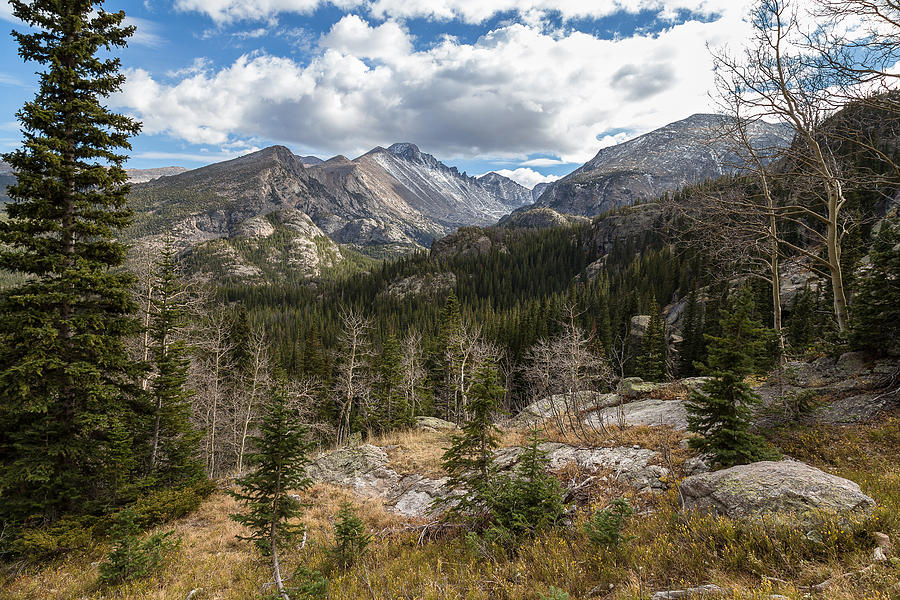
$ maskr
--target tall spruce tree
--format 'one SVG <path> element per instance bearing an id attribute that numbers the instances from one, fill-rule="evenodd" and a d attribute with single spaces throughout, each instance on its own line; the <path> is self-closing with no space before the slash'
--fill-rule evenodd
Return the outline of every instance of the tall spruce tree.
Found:
<path id="1" fill-rule="evenodd" d="M 0 521 L 15 523 L 35 513 L 50 522 L 63 514 L 95 512 L 119 501 L 132 479 L 135 448 L 146 445 L 146 403 L 138 400 L 133 385 L 142 367 L 129 359 L 122 340 L 139 330 L 130 289 L 131 276 L 122 269 L 127 247 L 116 238 L 132 219 L 125 202 L 128 189 L 121 151 L 130 148 L 128 138 L 139 131 L 139 123 L 109 110 L 101 102 L 124 84 L 117 59 L 106 54 L 124 45 L 135 28 L 123 25 L 124 12 L 107 13 L 93 0 L 11 2 L 13 15 L 34 29 L 29 33 L 13 32 L 22 59 L 42 65 L 36 96 L 17 113 L 24 140 L 21 148 L 3 156 L 16 173 L 18 183 L 8 188 L 7 221 L 0 224 L 0 268 L 25 276 L 25 282 L 0 296 L 0 503 Z"/>
<path id="2" fill-rule="evenodd" d="M 150 320 L 150 331 L 152 342 L 152 364 L 155 374 L 150 387 L 153 404 L 153 421 L 150 448 L 149 471 L 156 479 L 169 485 L 187 483 L 203 475 L 203 466 L 194 456 L 202 437 L 191 423 L 191 408 L 190 399 L 193 393 L 187 386 L 189 361 L 187 344 L 178 336 L 185 317 L 184 290 L 179 280 L 176 255 L 170 239 L 167 238 L 156 265 L 157 292 L 152 301 L 152 312 Z"/>
<path id="3" fill-rule="evenodd" d="M 658 304 L 654 298 L 651 302 L 651 312 L 649 324 L 642 345 L 638 363 L 640 376 L 647 381 L 660 382 L 666 380 L 668 352 L 665 325 L 662 321 Z"/>
<path id="4" fill-rule="evenodd" d="M 277 592 L 283 600 L 290 600 L 288 587 L 282 574 L 279 551 L 304 532 L 303 525 L 291 521 L 302 515 L 304 504 L 290 495 L 289 491 L 304 491 L 313 485 L 306 472 L 312 445 L 307 440 L 307 432 L 301 423 L 297 412 L 288 405 L 284 382 L 277 382 L 265 404 L 259 427 L 259 434 L 251 440 L 253 452 L 247 457 L 253 471 L 236 480 L 237 489 L 228 492 L 246 507 L 247 512 L 232 515 L 232 519 L 247 527 L 251 533 L 239 538 L 254 541 L 264 556 L 270 559 Z"/>
<path id="5" fill-rule="evenodd" d="M 451 438 L 451 446 L 444 452 L 442 464 L 448 475 L 448 488 L 464 490 L 462 495 L 442 498 L 444 505 L 452 503 L 450 514 L 476 519 L 484 514 L 489 505 L 492 479 L 494 475 L 493 454 L 499 443 L 498 436 L 499 431 L 492 421 L 493 414 L 498 410 L 505 393 L 495 366 L 486 362 L 476 372 L 469 396 L 468 417 L 461 427 L 461 432 Z"/>
<path id="6" fill-rule="evenodd" d="M 725 311 L 720 323 L 721 337 L 706 336 L 708 344 L 708 359 L 706 365 L 701 365 L 701 372 L 710 378 L 699 391 L 694 391 L 686 405 L 688 416 L 689 430 L 702 436 L 690 440 L 691 446 L 699 450 L 712 453 L 719 465 L 726 466 L 748 463 L 770 457 L 772 453 L 766 446 L 764 440 L 750 431 L 752 414 L 750 409 L 761 400 L 744 380 L 754 369 L 754 357 L 768 340 L 765 329 L 751 318 L 754 303 L 746 290 L 736 298 L 730 310 Z"/>
<path id="7" fill-rule="evenodd" d="M 376 390 L 379 405 L 376 415 L 380 422 L 375 425 L 374 429 L 385 431 L 411 424 L 411 419 L 408 406 L 405 401 L 402 391 L 403 376 L 400 343 L 395 335 L 390 334 L 384 339 L 382 352 L 379 358 L 378 375 Z"/>
<path id="8" fill-rule="evenodd" d="M 852 318 L 851 343 L 856 348 L 866 350 L 880 354 L 888 354 L 900 348 L 900 234 L 885 221 L 876 237 L 870 252 L 871 266 L 861 278 L 858 292 L 854 300 Z"/>

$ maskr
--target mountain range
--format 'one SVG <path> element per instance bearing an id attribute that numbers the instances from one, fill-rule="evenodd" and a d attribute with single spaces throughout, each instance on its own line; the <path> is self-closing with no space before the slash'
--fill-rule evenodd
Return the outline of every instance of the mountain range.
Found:
<path id="1" fill-rule="evenodd" d="M 293 276 L 316 277 L 346 261 L 365 264 L 360 254 L 381 257 L 429 247 L 432 242 L 464 226 L 547 227 L 601 214 L 611 209 L 651 200 L 685 185 L 735 172 L 741 165 L 736 151 L 719 135 L 727 121 L 718 115 L 696 114 L 620 144 L 601 149 L 594 158 L 561 179 L 530 190 L 495 172 L 475 178 L 448 166 L 411 143 L 396 143 L 386 148 L 378 147 L 352 160 L 340 155 L 324 161 L 314 156 L 297 156 L 284 146 L 273 146 L 241 157 L 191 170 L 175 167 L 127 171 L 133 184 L 130 197 L 136 221 L 129 233 L 133 241 L 151 243 L 168 234 L 180 248 L 217 275 L 247 279 Z M 759 121 L 751 129 L 752 143 L 760 148 L 783 147 L 791 142 L 788 128 Z M 9 165 L 0 164 L 0 184 L 15 181 Z"/>

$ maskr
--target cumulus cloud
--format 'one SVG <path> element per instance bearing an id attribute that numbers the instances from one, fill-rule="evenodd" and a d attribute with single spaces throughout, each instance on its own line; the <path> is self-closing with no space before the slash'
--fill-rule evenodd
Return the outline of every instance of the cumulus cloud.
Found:
<path id="1" fill-rule="evenodd" d="M 657 33 L 607 41 L 579 31 L 553 32 L 521 24 L 509 24 L 490 31 L 470 44 L 448 36 L 430 48 L 415 50 L 409 32 L 396 22 L 370 23 L 358 16 L 345 16 L 320 38 L 318 47 L 308 62 L 261 53 L 247 53 L 219 71 L 203 68 L 172 82 L 161 81 L 145 70 L 129 70 L 126 86 L 115 102 L 142 120 L 146 133 L 166 133 L 192 143 L 220 144 L 250 137 L 266 138 L 307 148 L 324 155 L 361 153 L 375 146 L 408 138 L 442 156 L 522 158 L 538 153 L 557 157 L 563 162 L 581 163 L 593 156 L 602 144 L 596 136 L 610 130 L 640 133 L 710 107 L 706 92 L 711 86 L 710 60 L 705 44 L 741 39 L 747 26 L 738 16 L 710 22 L 688 21 Z M 630 73 L 622 71 L 622 56 L 635 66 Z M 524 166 L 547 166 L 532 162 Z"/>
<path id="2" fill-rule="evenodd" d="M 395 22 L 389 21 L 372 28 L 368 23 L 358 16 L 354 15 L 347 15 L 334 25 L 328 33 L 323 36 L 320 44 L 324 48 L 331 48 L 343 54 L 366 58 L 376 58 L 386 60 L 409 54 L 413 47 L 408 33 Z"/>
<path id="3" fill-rule="evenodd" d="M 494 170 L 494 172 L 510 179 L 529 189 L 533 188 L 540 183 L 548 183 L 560 179 L 560 176 L 554 175 L 544 175 L 530 168 L 517 168 L 513 170 L 507 169 Z"/>

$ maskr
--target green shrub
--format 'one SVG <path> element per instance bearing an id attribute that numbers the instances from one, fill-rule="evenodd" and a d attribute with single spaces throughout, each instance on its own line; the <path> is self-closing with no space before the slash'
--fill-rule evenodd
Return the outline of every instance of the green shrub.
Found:
<path id="1" fill-rule="evenodd" d="M 568 593 L 558 588 L 552 586 L 548 588 L 547 594 L 539 593 L 540 600 L 569 600 L 570 598 Z"/>
<path id="2" fill-rule="evenodd" d="M 115 545 L 105 561 L 99 567 L 101 583 L 114 584 L 145 577 L 161 567 L 166 553 L 180 546 L 180 538 L 173 537 L 173 531 L 155 533 L 142 541 L 140 537 L 141 528 L 138 524 L 137 513 L 131 508 L 120 511 L 116 516 L 110 531 Z"/>
<path id="3" fill-rule="evenodd" d="M 328 553 L 334 566 L 341 569 L 346 569 L 356 562 L 356 560 L 364 554 L 371 540 L 371 536 L 365 532 L 365 526 L 363 522 L 354 512 L 351 503 L 344 501 L 341 506 L 335 526 L 335 544 Z"/>
<path id="4" fill-rule="evenodd" d="M 292 600 L 303 600 L 321 598 L 326 596 L 328 582 L 319 571 L 310 569 L 301 563 L 297 567 L 289 581 L 287 590 Z M 281 596 L 275 594 L 275 600 L 281 600 Z"/>
<path id="5" fill-rule="evenodd" d="M 26 527 L 10 545 L 9 550 L 11 554 L 32 561 L 40 561 L 50 559 L 68 553 L 88 548 L 93 538 L 92 523 L 86 519 L 64 518 L 51 525 L 42 527 Z"/>
<path id="6" fill-rule="evenodd" d="M 596 512 L 584 525 L 584 531 L 592 545 L 596 547 L 614 548 L 627 539 L 622 536 L 622 530 L 628 518 L 635 512 L 626 498 L 617 498 L 607 507 Z"/>
<path id="7" fill-rule="evenodd" d="M 209 480 L 203 480 L 190 486 L 182 488 L 156 490 L 138 499 L 132 506 L 137 524 L 143 529 L 171 521 L 189 514 L 197 509 L 200 505 L 215 489 L 215 484 Z"/>
<path id="8" fill-rule="evenodd" d="M 541 439 L 534 430 L 527 446 L 519 460 L 514 477 L 496 476 L 491 486 L 493 490 L 489 498 L 489 507 L 495 532 L 496 541 L 503 543 L 502 537 L 514 542 L 524 535 L 532 535 L 556 524 L 566 512 L 561 485 L 558 480 L 546 471 L 550 465 L 545 451 L 540 448 Z"/>

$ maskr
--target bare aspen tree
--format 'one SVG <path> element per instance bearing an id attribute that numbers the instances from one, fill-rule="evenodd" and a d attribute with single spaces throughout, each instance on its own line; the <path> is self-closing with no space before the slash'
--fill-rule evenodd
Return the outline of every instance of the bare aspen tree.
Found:
<path id="1" fill-rule="evenodd" d="M 595 424 L 592 419 L 587 426 L 582 413 L 592 407 L 584 399 L 603 388 L 610 387 L 614 379 L 614 374 L 605 360 L 591 351 L 592 338 L 577 324 L 578 312 L 574 305 L 570 304 L 564 307 L 563 333 L 550 340 L 539 341 L 527 354 L 526 378 L 529 382 L 535 400 L 548 399 L 550 410 L 560 431 L 567 431 L 584 440 L 589 434 L 587 427 L 603 426 L 602 422 Z"/>
<path id="2" fill-rule="evenodd" d="M 222 307 L 206 305 L 200 316 L 194 345 L 199 351 L 199 361 L 193 370 L 198 374 L 197 401 L 194 413 L 199 413 L 199 426 L 205 432 L 204 447 L 207 472 L 212 479 L 219 471 L 218 456 L 223 453 L 222 441 L 219 436 L 223 420 L 223 413 L 226 408 L 227 376 L 232 366 L 231 324 Z"/>
<path id="3" fill-rule="evenodd" d="M 322 385 L 320 381 L 314 378 L 306 377 L 292 379 L 286 386 L 288 405 L 297 415 L 300 421 L 309 431 L 312 437 L 320 442 L 333 439 L 336 434 L 336 429 L 333 424 L 321 419 L 317 413 L 317 406 L 322 390 Z"/>
<path id="4" fill-rule="evenodd" d="M 811 197 L 805 202 L 791 202 L 778 211 L 779 218 L 792 223 L 826 248 L 824 259 L 816 252 L 780 237 L 780 244 L 821 264 L 830 276 L 833 293 L 833 309 L 838 328 L 842 331 L 848 327 L 848 311 L 841 264 L 841 242 L 845 232 L 842 212 L 846 204 L 844 167 L 837 158 L 823 130 L 823 123 L 834 111 L 832 83 L 803 49 L 805 38 L 797 8 L 790 0 L 758 0 L 751 10 L 752 36 L 741 53 L 735 55 L 724 49 L 713 52 L 714 65 L 721 81 L 732 86 L 727 96 L 740 103 L 745 118 L 774 120 L 789 125 L 794 135 L 789 163 L 792 171 L 786 179 L 796 181 L 801 173 L 814 185 L 804 191 Z"/>
<path id="5" fill-rule="evenodd" d="M 417 408 L 420 402 L 420 392 L 428 373 L 424 365 L 424 354 L 422 344 L 422 335 L 414 329 L 410 329 L 401 341 L 401 363 L 403 374 L 402 385 L 405 402 L 409 408 L 411 418 L 415 418 Z"/>
<path id="6" fill-rule="evenodd" d="M 237 474 L 243 473 L 244 465 L 244 458 L 247 446 L 248 432 L 261 393 L 266 390 L 269 383 L 269 363 L 268 342 L 264 329 L 256 326 L 251 332 L 249 343 L 249 369 L 245 376 L 244 387 L 241 394 L 235 396 L 242 400 L 243 405 L 238 407 L 239 422 L 237 450 Z"/>
<path id="7" fill-rule="evenodd" d="M 496 364 L 502 356 L 502 350 L 494 344 L 487 342 L 483 339 L 480 327 L 463 323 L 450 337 L 447 342 L 446 357 L 448 368 L 448 376 L 449 390 L 452 396 L 449 407 L 452 411 L 451 418 L 458 424 L 465 420 L 470 389 L 474 382 L 473 375 L 480 366 L 489 361 Z"/>
<path id="8" fill-rule="evenodd" d="M 336 394 L 339 408 L 338 428 L 336 434 L 336 447 L 349 440 L 350 435 L 351 417 L 354 407 L 366 412 L 372 391 L 371 363 L 373 352 L 368 338 L 371 328 L 371 322 L 351 309 L 344 309 L 341 315 L 342 328 L 341 335 L 342 359 L 338 366 L 338 372 L 334 390 Z"/>

